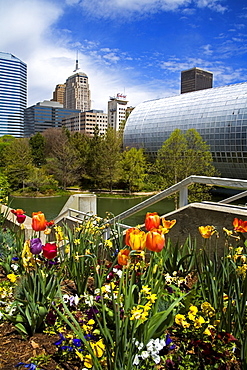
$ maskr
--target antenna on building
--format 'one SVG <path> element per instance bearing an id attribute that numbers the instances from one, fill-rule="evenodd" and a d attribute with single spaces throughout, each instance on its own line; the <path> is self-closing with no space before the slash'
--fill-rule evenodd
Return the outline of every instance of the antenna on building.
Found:
<path id="1" fill-rule="evenodd" d="M 75 70 L 72 72 L 77 72 L 80 68 L 79 69 L 78 55 L 78 50 L 77 52 L 76 61 Z"/>

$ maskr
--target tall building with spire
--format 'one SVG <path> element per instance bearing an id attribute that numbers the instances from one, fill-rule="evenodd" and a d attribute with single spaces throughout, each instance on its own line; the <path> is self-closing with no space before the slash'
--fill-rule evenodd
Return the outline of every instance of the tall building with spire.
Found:
<path id="1" fill-rule="evenodd" d="M 67 78 L 65 85 L 64 100 L 64 108 L 69 109 L 78 109 L 82 111 L 82 112 L 90 110 L 91 108 L 90 92 L 88 80 L 88 76 L 83 72 L 79 72 L 79 67 L 78 58 L 77 56 L 75 69 L 74 74 Z"/>
<path id="2" fill-rule="evenodd" d="M 7 135 L 12 135 L 18 138 L 24 136 L 24 113 L 27 103 L 27 65 L 15 56 L 9 53 L 0 52 L 0 136 Z"/>

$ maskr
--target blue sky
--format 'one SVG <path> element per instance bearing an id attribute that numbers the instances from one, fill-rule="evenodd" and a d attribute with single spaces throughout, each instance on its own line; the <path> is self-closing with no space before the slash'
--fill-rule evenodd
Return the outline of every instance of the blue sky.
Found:
<path id="1" fill-rule="evenodd" d="M 126 93 L 130 106 L 134 106 L 146 100 L 180 94 L 180 77 L 181 71 L 195 66 L 213 72 L 214 76 L 214 87 L 247 81 L 247 3 L 243 0 L 52 0 L 0 0 L 0 51 L 12 53 L 28 64 L 28 107 L 40 101 L 51 99 L 56 84 L 64 83 L 67 77 L 74 73 L 76 55 L 78 51 L 80 70 L 88 75 L 91 93 L 92 107 L 106 111 L 108 98 L 119 93 Z"/>

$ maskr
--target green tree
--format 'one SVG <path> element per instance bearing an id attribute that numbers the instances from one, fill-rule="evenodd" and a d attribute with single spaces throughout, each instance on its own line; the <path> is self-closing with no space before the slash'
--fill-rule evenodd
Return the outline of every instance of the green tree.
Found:
<path id="1" fill-rule="evenodd" d="M 9 182 L 12 189 L 17 189 L 24 186 L 24 179 L 28 176 L 30 171 L 32 167 L 32 157 L 28 139 L 16 139 L 11 141 L 9 145 L 5 147 L 4 153 L 3 154 L 5 165 L 3 172 L 7 177 Z"/>
<path id="2" fill-rule="evenodd" d="M 107 131 L 102 143 L 102 162 L 104 182 L 108 187 L 111 193 L 112 191 L 114 182 L 115 182 L 119 179 L 120 163 L 121 153 L 120 155 L 120 150 L 122 142 L 122 136 L 112 128 L 109 128 Z"/>
<path id="3" fill-rule="evenodd" d="M 213 165 L 213 161 L 209 146 L 206 143 L 195 129 L 188 129 L 185 134 L 177 128 L 164 143 L 161 149 L 158 151 L 155 166 L 157 172 L 163 184 L 163 188 L 171 186 L 189 176 L 194 175 L 213 176 L 217 174 L 217 172 Z M 190 200 L 205 198 L 205 186 L 199 185 L 192 185 L 190 188 Z M 177 197 L 175 197 L 176 205 L 177 207 Z"/>
<path id="4" fill-rule="evenodd" d="M 2 173 L 0 171 L 0 203 L 7 203 L 7 198 L 9 193 L 10 187 L 7 177 Z"/>
<path id="5" fill-rule="evenodd" d="M 78 180 L 78 167 L 79 169 L 78 155 L 75 149 L 70 141 L 70 136 L 66 130 L 62 129 L 50 129 L 43 133 L 46 139 L 46 146 L 45 151 L 49 157 L 47 157 L 47 164 L 45 167 L 47 171 L 50 175 L 54 175 L 54 178 L 59 181 L 60 185 L 65 189 L 69 186 L 75 184 Z"/>
<path id="6" fill-rule="evenodd" d="M 32 171 L 30 171 L 29 175 L 24 181 L 25 185 L 33 189 L 37 192 L 44 192 L 51 189 L 53 190 L 57 189 L 58 185 L 58 182 L 54 179 L 52 175 L 47 175 L 44 168 L 41 168 L 33 167 Z"/>
<path id="7" fill-rule="evenodd" d="M 33 156 L 33 162 L 36 167 L 40 167 L 44 164 L 46 163 L 45 152 L 44 154 L 45 148 L 45 139 L 43 135 L 39 132 L 33 136 L 29 139 L 29 143 L 31 148 L 32 158 Z"/>
<path id="8" fill-rule="evenodd" d="M 128 187 L 129 192 L 137 191 L 141 190 L 144 184 L 146 165 L 146 160 L 142 149 L 131 148 L 130 150 L 126 149 L 122 154 L 122 158 L 120 163 L 121 173 L 121 177 L 123 181 Z"/>
<path id="9" fill-rule="evenodd" d="M 86 169 L 86 171 L 87 175 L 91 182 L 94 187 L 101 187 L 103 182 L 104 177 L 103 160 L 104 162 L 103 153 L 103 139 L 100 135 L 99 132 L 99 128 L 95 125 L 94 133 L 93 137 L 90 139 L 89 144 L 89 152 L 87 160 Z"/>
<path id="10" fill-rule="evenodd" d="M 0 167 L 4 167 L 5 166 L 4 155 L 5 148 L 10 145 L 10 143 L 14 141 L 15 139 L 15 137 L 11 135 L 2 135 L 4 136 L 0 137 Z"/>
<path id="11" fill-rule="evenodd" d="M 88 185 L 88 180 L 91 178 L 90 175 L 88 167 L 88 162 L 90 154 L 90 137 L 89 137 L 83 133 L 79 132 L 75 132 L 70 138 L 70 142 L 76 152 L 78 163 L 78 167 L 77 171 L 78 177 L 79 182 L 82 187 Z"/>

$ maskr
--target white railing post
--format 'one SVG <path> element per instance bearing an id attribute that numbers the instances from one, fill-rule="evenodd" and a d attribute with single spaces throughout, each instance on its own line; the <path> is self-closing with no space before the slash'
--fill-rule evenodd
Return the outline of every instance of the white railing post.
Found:
<path id="1" fill-rule="evenodd" d="M 188 203 L 188 187 L 186 186 L 184 186 L 180 189 L 179 194 L 179 208 L 186 206 Z"/>

